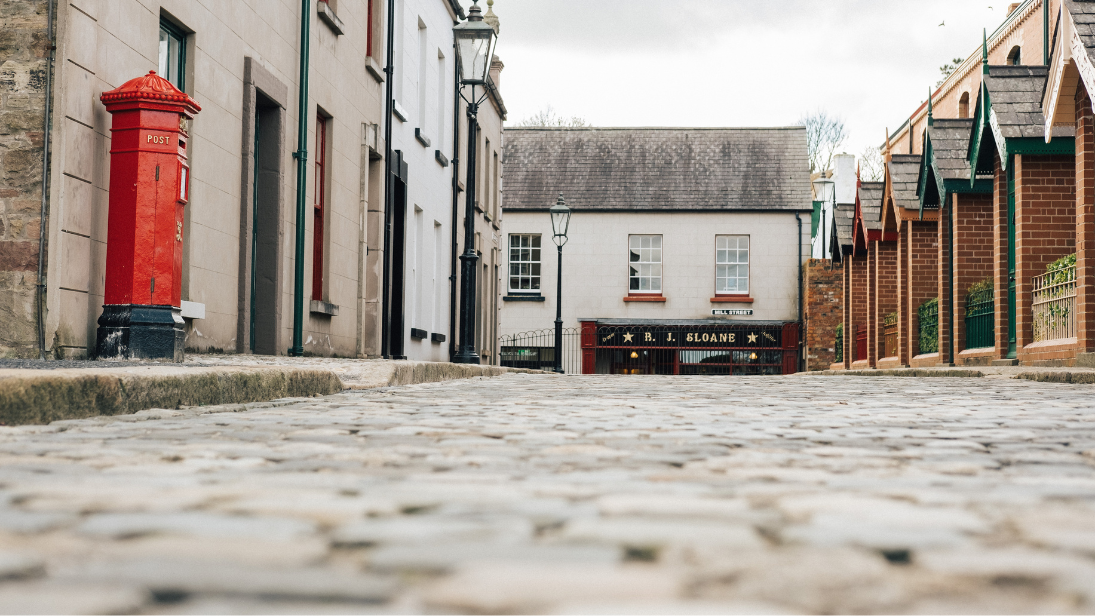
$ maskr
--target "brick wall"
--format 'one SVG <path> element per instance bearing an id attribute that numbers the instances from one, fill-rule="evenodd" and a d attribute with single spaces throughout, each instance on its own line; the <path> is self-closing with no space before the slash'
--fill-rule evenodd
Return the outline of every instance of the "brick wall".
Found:
<path id="1" fill-rule="evenodd" d="M 0 356 L 35 356 L 37 352 L 35 297 L 38 264 L 46 71 L 48 66 L 47 5 L 45 0 L 0 0 L 0 13 L 3 17 L 3 27 L 0 31 Z"/>
<path id="2" fill-rule="evenodd" d="M 886 242 L 875 241 L 872 245 L 871 253 L 874 265 L 872 272 L 875 278 L 873 285 L 875 296 L 874 304 L 875 308 L 872 319 L 877 326 L 878 337 L 871 343 L 877 347 L 875 351 L 877 358 L 886 358 L 885 345 L 884 320 L 890 314 L 897 311 L 898 307 L 897 255 L 898 249 L 897 243 L 892 241 Z"/>
<path id="3" fill-rule="evenodd" d="M 849 368 L 851 364 L 852 351 L 854 347 L 854 334 L 851 334 L 851 310 L 847 309 L 851 304 L 852 291 L 851 284 L 852 286 L 850 257 L 845 256 L 843 266 L 843 283 L 842 306 L 844 307 L 842 318 L 844 335 L 843 338 L 843 364 L 845 368 Z"/>
<path id="4" fill-rule="evenodd" d="M 907 234 L 910 223 L 898 220 L 898 227 L 897 255 L 898 327 L 898 360 L 901 365 L 907 366 L 911 357 L 908 353 L 908 345 L 903 342 L 908 339 L 910 327 L 908 316 L 909 299 L 908 294 L 908 274 L 909 264 L 908 260 L 909 244 Z"/>
<path id="5" fill-rule="evenodd" d="M 906 263 L 908 274 L 905 280 L 908 299 L 905 316 L 909 324 L 907 334 L 903 341 L 906 346 L 906 355 L 911 359 L 919 355 L 919 331 L 918 310 L 921 304 L 928 299 L 938 297 L 938 222 L 914 221 L 906 221 L 906 230 L 902 239 L 906 244 Z"/>
<path id="6" fill-rule="evenodd" d="M 1082 352 L 1095 352 L 1095 120 L 1089 95 L 1082 83 L 1077 87 L 1076 112 L 1076 154 L 1075 158 L 1076 220 L 1077 277 L 1079 284 L 1077 291 L 1077 351 Z"/>
<path id="7" fill-rule="evenodd" d="M 1017 347 L 1021 350 L 1033 341 L 1031 304 L 1032 277 L 1045 273 L 1046 264 L 1075 252 L 1076 216 L 1075 183 L 1076 165 L 1074 156 L 1015 156 L 1016 219 L 1017 339 Z M 1027 361 L 1025 355 L 1019 360 Z"/>
<path id="8" fill-rule="evenodd" d="M 994 250 L 993 245 L 993 194 L 977 195 L 970 195 L 957 195 L 957 205 L 952 212 L 955 237 L 954 276 L 954 334 L 956 355 L 966 349 L 965 312 L 965 303 L 967 292 L 971 286 L 993 275 Z"/>
<path id="9" fill-rule="evenodd" d="M 937 234 L 936 277 L 936 287 L 938 291 L 939 307 L 937 345 L 940 363 L 947 364 L 953 364 L 953 359 L 950 354 L 950 343 L 953 333 L 953 321 L 948 298 L 953 296 L 953 288 L 949 265 L 953 264 L 950 258 L 950 252 L 952 248 L 953 223 L 952 216 L 957 195 L 952 194 L 942 206 L 940 213 L 940 220 L 936 227 Z"/>
<path id="10" fill-rule="evenodd" d="M 828 370 L 836 357 L 835 348 L 836 328 L 843 320 L 843 269 L 841 265 L 825 259 L 812 259 L 807 262 L 805 269 L 806 282 L 805 313 L 806 324 L 807 371 Z"/>
<path id="11" fill-rule="evenodd" d="M 871 367 L 877 367 L 877 362 L 879 358 L 877 341 L 880 334 L 879 330 L 881 323 L 877 317 L 877 256 L 874 251 L 874 242 L 868 242 L 867 259 L 868 292 L 867 301 L 867 318 L 868 338 L 867 347 L 868 355 L 867 359 Z"/>

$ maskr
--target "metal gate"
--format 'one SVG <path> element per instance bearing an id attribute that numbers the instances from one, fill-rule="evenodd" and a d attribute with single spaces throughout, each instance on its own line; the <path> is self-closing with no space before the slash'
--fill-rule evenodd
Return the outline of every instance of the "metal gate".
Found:
<path id="1" fill-rule="evenodd" d="M 526 332 L 500 337 L 500 358 L 502 366 L 509 367 L 552 371 L 555 365 L 555 331 L 553 328 Z M 562 365 L 565 374 L 581 374 L 582 368 L 580 341 L 580 330 L 576 328 L 563 328 L 562 333 Z"/>

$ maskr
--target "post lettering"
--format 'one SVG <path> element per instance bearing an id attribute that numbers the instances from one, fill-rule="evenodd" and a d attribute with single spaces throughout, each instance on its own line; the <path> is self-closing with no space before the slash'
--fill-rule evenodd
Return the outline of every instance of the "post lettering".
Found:
<path id="1" fill-rule="evenodd" d="M 170 145 L 170 136 L 160 136 L 149 134 L 147 137 L 147 143 L 162 145 Z"/>

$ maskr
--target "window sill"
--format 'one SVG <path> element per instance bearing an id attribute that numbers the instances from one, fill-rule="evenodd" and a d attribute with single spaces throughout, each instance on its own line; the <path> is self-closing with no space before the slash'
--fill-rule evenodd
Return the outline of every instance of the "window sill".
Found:
<path id="1" fill-rule="evenodd" d="M 446 335 L 437 333 L 431 334 L 431 339 L 432 343 L 439 344 L 444 343 L 447 339 Z"/>
<path id="2" fill-rule="evenodd" d="M 393 99 L 393 114 L 402 122 L 407 122 L 408 118 L 408 115 L 406 111 L 400 104 L 398 101 Z"/>
<path id="3" fill-rule="evenodd" d="M 547 300 L 541 295 L 508 295 L 503 297 L 503 302 L 544 302 Z"/>
<path id="4" fill-rule="evenodd" d="M 365 67 L 367 72 L 379 83 L 383 83 L 385 80 L 383 68 L 379 64 L 372 56 L 367 56 Z"/>
<path id="5" fill-rule="evenodd" d="M 315 300 L 311 300 L 310 305 L 310 312 L 313 314 L 320 314 L 330 316 L 337 316 L 339 312 L 339 306 L 337 305 L 322 301 Z"/>
<path id="6" fill-rule="evenodd" d="M 755 299 L 746 295 L 727 295 L 725 296 L 717 296 L 710 299 L 711 303 L 732 303 L 751 304 L 755 302 Z"/>
<path id="7" fill-rule="evenodd" d="M 661 295 L 630 295 L 623 298 L 623 301 L 628 303 L 635 302 L 664 303 L 667 302 L 667 298 Z"/>
<path id="8" fill-rule="evenodd" d="M 449 166 L 450 162 L 448 158 L 439 150 L 435 150 L 435 159 L 441 167 L 445 168 Z"/>
<path id="9" fill-rule="evenodd" d="M 423 133 L 421 128 L 415 128 L 415 137 L 418 142 L 425 148 L 429 148 L 431 144 L 431 140 Z"/>
<path id="10" fill-rule="evenodd" d="M 320 0 L 317 4 L 317 11 L 320 18 L 336 35 L 342 35 L 344 32 L 344 23 L 337 16 L 326 0 Z"/>
<path id="11" fill-rule="evenodd" d="M 411 328 L 410 333 L 411 338 L 420 340 L 424 340 L 428 337 L 428 333 L 424 330 L 419 329 L 415 328 Z"/>

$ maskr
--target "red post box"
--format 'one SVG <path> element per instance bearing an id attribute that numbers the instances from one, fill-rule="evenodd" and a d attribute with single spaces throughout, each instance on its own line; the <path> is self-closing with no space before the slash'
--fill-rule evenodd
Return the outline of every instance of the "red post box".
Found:
<path id="1" fill-rule="evenodd" d="M 104 314 L 98 319 L 97 354 L 99 358 L 155 358 L 182 361 L 184 344 L 183 321 L 180 314 L 183 217 L 189 194 L 189 172 L 187 152 L 189 123 L 201 108 L 193 99 L 153 72 L 128 82 L 115 90 L 101 94 L 101 101 L 112 115 L 107 258 Z"/>

